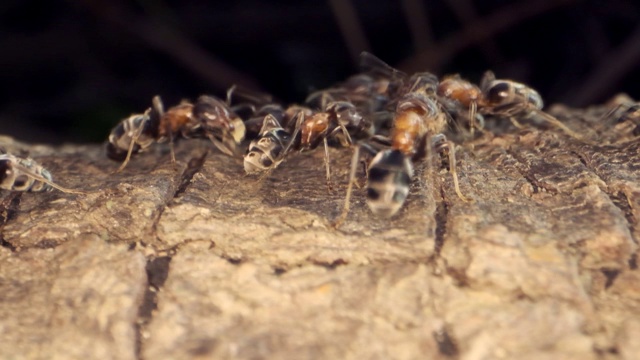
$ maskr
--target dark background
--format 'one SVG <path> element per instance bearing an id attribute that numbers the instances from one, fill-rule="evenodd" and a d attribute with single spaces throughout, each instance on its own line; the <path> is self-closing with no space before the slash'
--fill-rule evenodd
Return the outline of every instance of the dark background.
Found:
<path id="1" fill-rule="evenodd" d="M 293 0 L 155 1 L 90 0 L 78 1 L 4 0 L 0 6 L 0 67 L 2 83 L 0 101 L 0 132 L 27 141 L 50 142 L 102 142 L 111 128 L 129 114 L 145 110 L 154 94 L 161 94 L 167 105 L 205 93 L 222 96 L 226 88 L 235 83 L 265 91 L 286 102 L 300 102 L 310 90 L 326 87 L 357 71 L 357 56 L 361 50 L 367 50 L 404 71 L 428 70 L 438 74 L 458 73 L 477 82 L 485 69 L 493 69 L 498 76 L 524 82 L 539 90 L 548 103 L 560 101 L 574 106 L 583 106 L 604 101 L 620 91 L 637 98 L 640 90 L 640 2 L 633 0 L 413 0 L 391 1 L 350 0 L 307 1 Z"/>

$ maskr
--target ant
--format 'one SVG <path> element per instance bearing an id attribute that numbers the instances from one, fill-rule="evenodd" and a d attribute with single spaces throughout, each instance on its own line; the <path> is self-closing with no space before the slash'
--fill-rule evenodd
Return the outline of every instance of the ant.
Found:
<path id="1" fill-rule="evenodd" d="M 169 141 L 170 145 L 172 162 L 176 162 L 173 143 L 178 138 L 208 137 L 216 147 L 226 154 L 232 155 L 236 152 L 236 147 L 244 138 L 245 130 L 243 121 L 229 109 L 225 103 L 211 96 L 204 95 L 199 97 L 195 104 L 185 101 L 165 111 L 160 96 L 155 96 L 152 101 L 152 107 L 148 109 L 142 114 L 134 114 L 123 120 L 112 130 L 109 136 L 107 146 L 107 156 L 114 160 L 123 162 L 116 172 L 122 171 L 128 163 L 132 155 L 145 151 L 154 143 L 161 143 Z"/>
<path id="2" fill-rule="evenodd" d="M 375 215 L 387 218 L 396 214 L 404 203 L 408 195 L 410 182 L 414 173 L 412 163 L 426 158 L 430 161 L 431 148 L 439 153 L 448 152 L 450 172 L 453 178 L 455 190 L 459 198 L 466 202 L 470 201 L 461 192 L 458 181 L 455 153 L 455 145 L 443 134 L 448 124 L 448 118 L 437 101 L 438 80 L 436 76 L 427 72 L 417 73 L 409 76 L 393 68 L 371 54 L 365 52 L 361 54 L 361 60 L 369 66 L 373 66 L 388 74 L 395 89 L 392 100 L 395 105 L 393 124 L 390 136 L 385 138 L 378 135 L 371 137 L 370 141 L 386 144 L 387 148 L 379 151 L 374 147 L 366 145 L 357 146 L 353 155 L 346 198 L 342 213 L 334 223 L 336 227 L 343 222 L 349 212 L 349 203 L 360 151 L 360 147 L 375 155 L 367 168 L 367 204 Z"/>
<path id="3" fill-rule="evenodd" d="M 37 162 L 29 158 L 22 158 L 3 152 L 0 156 L 0 188 L 5 190 L 27 192 L 38 192 L 51 191 L 53 188 L 66 193 L 81 194 L 86 194 L 85 192 L 66 188 L 54 183 L 50 172 Z"/>
<path id="4" fill-rule="evenodd" d="M 530 117 L 534 115 L 551 124 L 557 127 L 573 138 L 583 141 L 585 139 L 576 133 L 550 114 L 542 111 L 544 104 L 542 98 L 538 92 L 527 85 L 510 80 L 502 79 L 496 79 L 495 74 L 491 71 L 486 71 L 479 86 L 482 91 L 482 97 L 479 110 L 482 114 L 508 118 L 518 129 L 523 127 L 517 120 L 515 116 Z"/>

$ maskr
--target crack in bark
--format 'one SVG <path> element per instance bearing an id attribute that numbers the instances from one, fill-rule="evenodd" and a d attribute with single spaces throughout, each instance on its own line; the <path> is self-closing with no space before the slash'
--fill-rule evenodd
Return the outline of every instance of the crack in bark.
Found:
<path id="1" fill-rule="evenodd" d="M 559 194 L 557 189 L 545 187 L 541 182 L 534 178 L 535 173 L 531 171 L 531 165 L 526 162 L 522 157 L 515 153 L 509 150 L 505 150 L 507 154 L 511 156 L 518 164 L 515 168 L 522 177 L 524 179 L 531 185 L 533 190 L 533 194 L 537 194 L 541 192 L 541 189 L 550 194 Z"/>
<path id="2" fill-rule="evenodd" d="M 137 359 L 142 359 L 142 350 L 145 337 L 146 328 L 153 318 L 153 313 L 157 308 L 158 293 L 162 288 L 168 276 L 171 261 L 177 249 L 173 248 L 166 251 L 166 255 L 155 257 L 148 257 L 146 268 L 147 280 L 148 286 L 145 292 L 141 303 L 138 309 L 138 315 L 135 326 L 136 331 L 135 352 Z M 157 238 L 157 228 L 164 212 L 172 201 L 186 191 L 194 175 L 201 170 L 209 151 L 204 151 L 202 155 L 190 159 L 186 168 L 180 176 L 179 183 L 171 197 L 167 197 L 166 201 L 160 207 L 152 225 L 152 238 Z"/>
<path id="3" fill-rule="evenodd" d="M 235 265 L 240 265 L 243 261 L 243 259 L 241 258 L 234 258 L 226 256 L 222 256 L 222 258 L 229 262 L 230 264 Z"/>
<path id="4" fill-rule="evenodd" d="M 180 176 L 179 183 L 171 197 L 167 197 L 165 203 L 157 207 L 158 212 L 153 222 L 152 227 L 151 237 L 157 240 L 157 228 L 165 211 L 171 202 L 181 194 L 184 193 L 190 184 L 194 175 L 201 170 L 209 151 L 204 151 L 202 155 L 190 159 L 186 168 Z"/>
<path id="5" fill-rule="evenodd" d="M 138 309 L 138 315 L 135 327 L 136 331 L 135 352 L 137 359 L 142 359 L 142 348 L 145 337 L 146 328 L 153 318 L 153 313 L 157 308 L 158 293 L 162 288 L 167 279 L 172 258 L 171 256 L 162 256 L 148 260 L 145 270 L 147 275 L 147 280 L 148 286 L 144 294 L 143 299 Z"/>
<path id="6" fill-rule="evenodd" d="M 5 240 L 3 231 L 5 226 L 8 222 L 14 218 L 18 210 L 19 205 L 22 192 L 18 192 L 12 191 L 0 204 L 0 246 L 4 247 L 14 252 L 18 251 L 18 247 Z"/>
<path id="7" fill-rule="evenodd" d="M 285 267 L 275 266 L 277 267 L 273 267 L 273 274 L 277 276 L 280 276 L 284 274 L 289 270 Z"/>
<path id="8" fill-rule="evenodd" d="M 608 196 L 614 205 L 623 212 L 629 230 L 632 238 L 635 243 L 638 243 L 638 239 L 634 236 L 635 230 L 635 218 L 633 214 L 632 209 L 630 205 L 627 197 L 625 193 L 621 191 L 615 193 L 609 193 L 605 191 Z"/>
<path id="9" fill-rule="evenodd" d="M 634 254 L 632 254 L 628 262 L 628 265 L 631 270 L 635 270 L 638 269 L 638 254 L 636 253 Z"/>
<path id="10" fill-rule="evenodd" d="M 53 249 L 57 247 L 57 246 L 62 244 L 54 240 L 48 239 L 43 239 L 36 244 L 29 248 L 44 249 Z"/>
<path id="11" fill-rule="evenodd" d="M 330 270 L 333 270 L 340 266 L 347 265 L 348 265 L 348 262 L 343 259 L 339 258 L 341 259 L 336 259 L 332 261 L 324 261 L 314 260 L 310 261 L 312 265 L 320 266 Z"/>
<path id="12" fill-rule="evenodd" d="M 2 233 L 0 233 L 0 246 L 8 249 L 13 252 L 14 252 L 18 251 L 18 248 L 9 242 L 6 241 Z"/>
<path id="13" fill-rule="evenodd" d="M 433 337 L 436 342 L 438 347 L 438 351 L 443 355 L 449 357 L 458 358 L 459 351 L 456 340 L 450 335 L 450 331 L 446 325 L 437 330 L 433 332 Z"/>
<path id="14" fill-rule="evenodd" d="M 174 198 L 179 197 L 183 193 L 184 193 L 190 184 L 193 177 L 196 173 L 200 171 L 203 166 L 209 151 L 204 151 L 202 155 L 198 157 L 194 157 L 189 160 L 187 167 L 184 171 L 181 176 L 180 182 L 173 196 Z"/>
<path id="15" fill-rule="evenodd" d="M 435 232 L 434 252 L 435 256 L 439 256 L 442 248 L 444 244 L 446 232 L 446 228 L 448 219 L 449 206 L 446 201 L 444 189 L 442 187 L 440 190 L 440 199 L 436 199 L 436 211 L 434 216 L 436 225 Z"/>
<path id="16" fill-rule="evenodd" d="M 616 269 L 602 269 L 601 271 L 603 275 L 604 275 L 606 279 L 604 287 L 605 290 L 612 286 L 616 279 L 620 273 L 620 271 Z"/>
<path id="17" fill-rule="evenodd" d="M 587 170 L 593 174 L 607 186 L 603 190 L 600 186 L 600 190 L 608 197 L 615 207 L 619 209 L 624 214 L 624 218 L 632 240 L 638 245 L 638 240 L 635 235 L 635 218 L 627 197 L 625 193 L 621 191 L 613 192 L 609 190 L 610 184 L 600 175 L 596 169 L 586 158 L 581 152 L 575 150 L 569 152 L 577 157 Z"/>

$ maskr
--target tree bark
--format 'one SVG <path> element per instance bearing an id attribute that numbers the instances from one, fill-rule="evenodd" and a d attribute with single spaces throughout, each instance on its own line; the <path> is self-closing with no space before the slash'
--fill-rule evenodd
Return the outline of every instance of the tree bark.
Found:
<path id="1" fill-rule="evenodd" d="M 556 129 L 533 123 L 519 131 L 507 123 L 488 124 L 490 131 L 473 140 L 456 139 L 461 192 L 475 201 L 467 203 L 457 198 L 449 172 L 420 164 L 403 211 L 390 220 L 376 219 L 366 207 L 364 189 L 355 190 L 347 220 L 337 231 L 330 224 L 341 212 L 351 154 L 349 149 L 330 150 L 334 191 L 328 191 L 325 181 L 322 150 L 294 155 L 263 180 L 243 175 L 242 159 L 223 156 L 205 142 L 190 140 L 177 144 L 177 165 L 163 149 L 136 156 L 122 173 L 112 174 L 118 165 L 105 158 L 101 145 L 69 145 L 56 148 L 22 143 L 0 137 L 0 145 L 19 157 L 27 154 L 50 170 L 58 184 L 90 192 L 86 196 L 61 193 L 6 193 L 2 204 L 0 262 L 0 348 L 1 358 L 64 358 L 137 359 L 234 358 L 449 359 L 635 359 L 640 353 L 640 273 L 637 267 L 640 200 L 640 145 L 626 124 L 602 123 L 603 108 L 576 110 L 557 106 L 553 113 L 570 127 L 599 141 L 595 144 L 576 141 Z M 364 174 L 359 170 L 358 181 L 364 183 Z"/>

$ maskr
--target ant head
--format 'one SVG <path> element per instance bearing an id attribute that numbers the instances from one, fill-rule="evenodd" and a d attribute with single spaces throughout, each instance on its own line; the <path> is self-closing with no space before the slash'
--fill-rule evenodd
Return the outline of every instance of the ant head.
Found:
<path id="1" fill-rule="evenodd" d="M 486 96 L 487 101 L 492 104 L 500 104 L 507 100 L 511 97 L 512 91 L 512 86 L 508 82 L 502 81 L 496 81 L 488 90 Z"/>

